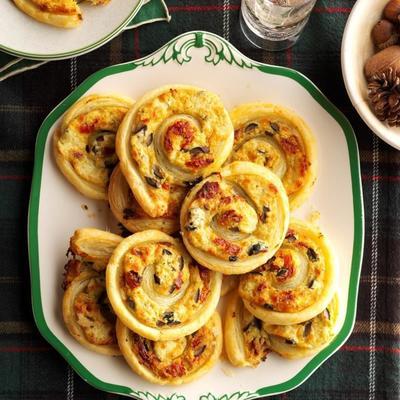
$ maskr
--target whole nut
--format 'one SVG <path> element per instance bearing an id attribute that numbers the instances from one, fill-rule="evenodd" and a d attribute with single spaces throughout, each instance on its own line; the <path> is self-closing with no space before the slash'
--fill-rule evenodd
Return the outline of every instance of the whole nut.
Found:
<path id="1" fill-rule="evenodd" d="M 397 44 L 399 38 L 399 34 L 397 32 L 395 25 L 391 22 L 387 20 L 379 20 L 376 24 L 372 30 L 371 35 L 372 33 L 372 38 L 375 45 L 379 50 L 386 48 L 395 44 Z"/>
<path id="2" fill-rule="evenodd" d="M 383 13 L 384 17 L 389 20 L 393 22 L 398 23 L 399 22 L 400 8 L 400 0 L 390 0 L 385 7 Z"/>
<path id="3" fill-rule="evenodd" d="M 371 77 L 376 74 L 384 71 L 392 67 L 395 72 L 400 72 L 400 46 L 396 45 L 392 46 L 380 51 L 369 58 L 365 64 L 364 71 L 367 80 L 370 80 Z"/>

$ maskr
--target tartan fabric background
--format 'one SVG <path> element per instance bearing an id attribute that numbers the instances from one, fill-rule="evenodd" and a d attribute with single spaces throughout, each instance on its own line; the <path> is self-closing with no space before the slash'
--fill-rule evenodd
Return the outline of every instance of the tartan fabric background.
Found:
<path id="1" fill-rule="evenodd" d="M 159 23 L 123 33 L 104 47 L 78 59 L 54 62 L 12 78 L 0 84 L 0 125 L 2 129 L 0 137 L 0 294 L 0 400 L 27 399 L 76 400 L 117 399 L 117 396 L 97 391 L 76 375 L 62 358 L 40 336 L 33 321 L 30 298 L 29 269 L 27 251 L 26 226 L 35 139 L 40 124 L 53 107 L 90 74 L 108 65 L 130 60 L 150 53 L 178 34 L 192 29 L 202 29 L 214 32 L 229 40 L 245 54 L 256 60 L 295 68 L 311 78 L 350 120 L 357 135 L 360 150 L 364 198 L 366 231 L 364 259 L 360 287 L 357 320 L 354 331 L 347 343 L 306 382 L 294 391 L 278 396 L 273 399 L 326 400 L 385 400 L 400 398 L 400 179 L 400 152 L 394 150 L 375 137 L 357 115 L 349 101 L 342 81 L 340 65 L 340 49 L 342 33 L 354 0 L 319 0 L 301 39 L 294 48 L 280 53 L 270 53 L 251 47 L 241 34 L 238 22 L 240 0 L 166 0 L 172 16 L 171 24 Z M 341 195 L 332 191 L 332 196 Z"/>

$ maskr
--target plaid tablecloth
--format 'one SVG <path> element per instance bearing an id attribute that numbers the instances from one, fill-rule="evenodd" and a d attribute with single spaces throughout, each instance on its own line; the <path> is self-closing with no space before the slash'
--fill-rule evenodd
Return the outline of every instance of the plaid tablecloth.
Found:
<path id="1" fill-rule="evenodd" d="M 93 72 L 108 65 L 130 60 L 150 53 L 175 36 L 188 30 L 201 29 L 212 31 L 228 39 L 245 54 L 259 61 L 288 66 L 297 69 L 313 80 L 350 120 L 356 133 L 360 149 L 366 225 L 365 249 L 359 296 L 357 319 L 354 331 L 347 343 L 306 382 L 294 391 L 273 398 L 280 399 L 323 400 L 383 400 L 400 399 L 400 154 L 375 137 L 354 111 L 346 94 L 340 71 L 340 47 L 343 30 L 354 0 L 319 0 L 301 39 L 294 48 L 281 53 L 270 53 L 253 48 L 243 37 L 238 24 L 239 0 L 168 0 L 168 4 L 172 17 L 171 24 L 161 23 L 126 32 L 102 48 L 77 59 L 54 62 L 12 78 L 0 84 L 0 325 L 0 400 L 26 399 L 73 400 L 115 399 L 118 397 L 95 390 L 76 375 L 62 358 L 40 336 L 33 321 L 30 298 L 29 269 L 27 251 L 26 226 L 35 137 L 40 124 L 49 111 L 77 85 Z"/>

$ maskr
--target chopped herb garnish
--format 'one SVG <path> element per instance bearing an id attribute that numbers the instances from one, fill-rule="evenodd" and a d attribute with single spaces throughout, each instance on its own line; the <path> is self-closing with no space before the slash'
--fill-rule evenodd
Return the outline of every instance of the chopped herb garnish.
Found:
<path id="1" fill-rule="evenodd" d="M 261 217 L 260 218 L 263 223 L 265 223 L 267 220 L 268 213 L 270 212 L 270 208 L 269 207 L 264 205 L 262 211 Z"/>
<path id="2" fill-rule="evenodd" d="M 145 179 L 148 185 L 152 186 L 153 187 L 158 189 L 159 187 L 160 189 L 160 184 L 156 179 L 149 177 L 145 177 Z"/>
<path id="3" fill-rule="evenodd" d="M 236 259 L 239 257 L 235 256 L 229 256 L 229 260 L 230 262 L 234 262 L 238 260 Z"/>
<path id="4" fill-rule="evenodd" d="M 296 343 L 297 342 L 293 339 L 285 339 L 285 343 L 291 345 L 295 345 Z"/>
<path id="5" fill-rule="evenodd" d="M 307 255 L 310 261 L 315 262 L 319 260 L 319 258 L 317 254 L 314 249 L 310 248 L 308 248 L 307 253 Z"/>
<path id="6" fill-rule="evenodd" d="M 252 123 L 248 124 L 245 128 L 245 133 L 250 133 L 248 132 L 252 131 L 258 127 L 258 124 L 256 123 Z"/>
<path id="7" fill-rule="evenodd" d="M 249 256 L 255 255 L 261 252 L 263 252 L 267 251 L 267 247 L 262 243 L 257 243 L 251 246 L 250 246 L 247 252 Z"/>
<path id="8" fill-rule="evenodd" d="M 274 122 L 270 122 L 270 126 L 273 130 L 275 133 L 279 133 L 280 132 L 280 128 L 278 124 Z"/>
<path id="9" fill-rule="evenodd" d="M 167 249 L 164 248 L 162 251 L 162 254 L 165 255 L 172 255 L 172 252 Z"/>
<path id="10" fill-rule="evenodd" d="M 153 140 L 153 133 L 152 133 L 147 137 L 146 144 L 148 146 L 150 146 L 152 144 Z"/>
<path id="11" fill-rule="evenodd" d="M 154 274 L 154 280 L 156 284 L 160 285 L 161 283 L 161 281 L 159 277 L 157 276 L 159 275 Z"/>
<path id="12" fill-rule="evenodd" d="M 191 181 L 183 181 L 183 183 L 185 186 L 190 188 L 193 187 L 203 179 L 202 177 L 199 177 Z"/>
<path id="13" fill-rule="evenodd" d="M 273 306 L 271 304 L 267 303 L 266 302 L 263 306 L 263 308 L 264 308 L 268 310 L 273 310 Z"/>

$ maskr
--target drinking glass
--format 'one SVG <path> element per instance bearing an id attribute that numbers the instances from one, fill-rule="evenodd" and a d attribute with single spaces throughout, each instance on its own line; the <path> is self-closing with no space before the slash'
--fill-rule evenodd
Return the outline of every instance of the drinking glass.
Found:
<path id="1" fill-rule="evenodd" d="M 241 28 L 247 39 L 256 46 L 267 50 L 276 51 L 282 50 L 290 47 L 295 44 L 308 20 L 312 9 L 314 7 L 316 0 L 242 0 L 240 19 Z"/>

